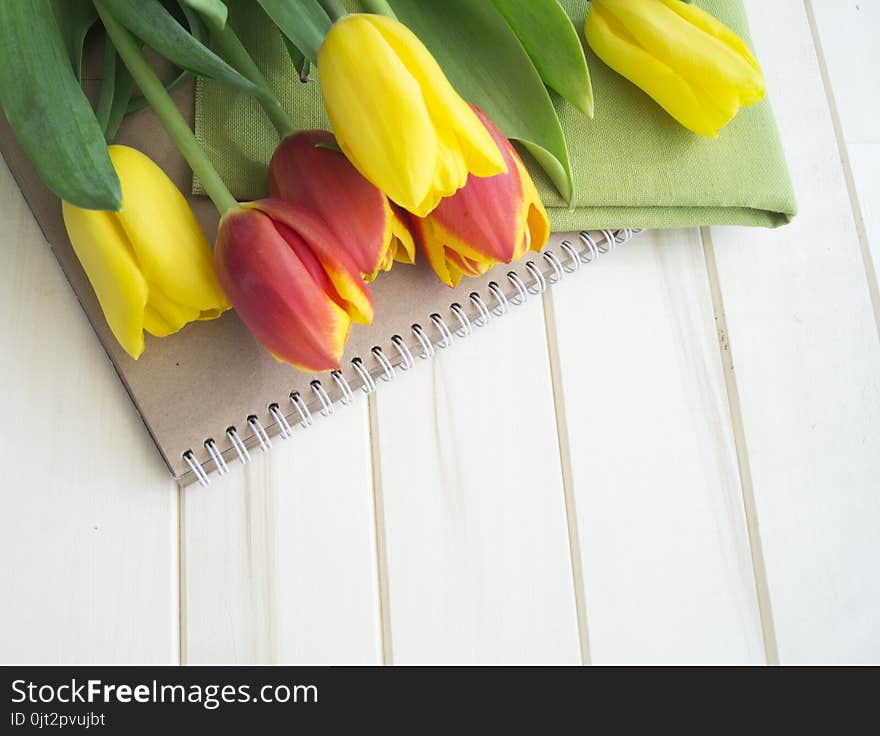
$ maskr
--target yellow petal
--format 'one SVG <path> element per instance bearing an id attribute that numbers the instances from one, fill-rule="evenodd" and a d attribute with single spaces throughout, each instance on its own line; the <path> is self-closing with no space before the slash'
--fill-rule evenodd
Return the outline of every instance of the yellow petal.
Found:
<path id="1" fill-rule="evenodd" d="M 524 231 L 525 235 L 521 251 L 514 254 L 514 261 L 520 258 L 529 250 L 540 252 L 546 244 L 551 232 L 549 220 L 546 210 L 532 179 L 521 160 L 517 156 L 514 160 L 522 180 L 525 215 Z"/>
<path id="2" fill-rule="evenodd" d="M 149 294 L 147 307 L 145 311 L 144 326 L 147 332 L 158 337 L 164 337 L 178 331 L 188 323 L 200 319 L 200 310 L 190 306 L 176 302 L 165 294 L 157 285 L 148 283 Z"/>
<path id="3" fill-rule="evenodd" d="M 102 211 L 84 210 L 63 201 L 62 209 L 65 225 L 75 252 L 94 290 L 111 331 L 124 350 L 136 360 L 144 350 L 143 324 L 145 308 L 148 296 L 148 287 L 124 233 L 114 213 Z"/>
<path id="4" fill-rule="evenodd" d="M 144 330 L 157 337 L 164 337 L 173 333 L 180 329 L 180 326 L 166 320 L 165 316 L 149 304 L 147 304 L 144 313 Z"/>
<path id="5" fill-rule="evenodd" d="M 448 158 L 439 160 L 435 176 L 439 187 L 446 187 L 455 181 L 462 181 L 453 190 L 441 196 L 447 196 L 465 184 L 468 173 L 485 177 L 507 172 L 504 159 L 488 132 L 467 103 L 458 95 L 434 58 L 414 33 L 401 23 L 384 16 L 370 15 L 369 19 L 391 46 L 406 67 L 419 83 L 425 104 L 441 139 L 441 146 L 446 149 Z"/>
<path id="6" fill-rule="evenodd" d="M 757 72 L 763 76 L 761 67 L 751 51 L 742 39 L 728 27 L 719 21 L 712 15 L 693 4 L 683 3 L 678 0 L 660 0 L 668 8 L 682 17 L 696 27 L 713 36 L 723 43 L 740 56 Z"/>
<path id="7" fill-rule="evenodd" d="M 720 121 L 708 113 L 690 85 L 665 63 L 644 50 L 620 23 L 612 16 L 604 12 L 604 5 L 594 2 L 591 6 L 584 29 L 587 42 L 600 59 L 617 72 L 643 90 L 674 118 L 685 127 L 702 135 L 716 137 Z"/>
<path id="8" fill-rule="evenodd" d="M 489 176 L 506 171 L 502 156 L 474 113 L 455 91 L 420 40 L 400 22 L 381 16 L 358 14 L 347 16 L 333 25 L 318 53 L 318 66 L 325 106 L 340 147 L 360 172 L 399 205 L 423 217 L 444 197 L 452 194 L 466 183 L 468 174 Z"/>
<path id="9" fill-rule="evenodd" d="M 659 0 L 649 3 L 632 0 L 605 0 L 606 6 L 649 53 L 665 62 L 704 96 L 722 110 L 732 110 L 731 117 L 739 107 L 741 96 L 753 100 L 760 89 L 763 96 L 763 78 L 752 54 L 742 55 L 743 43 L 737 38 L 738 43 L 731 45 L 727 42 L 736 35 L 699 7 L 680 3 L 686 10 L 675 8 L 673 2 L 665 3 Z"/>
<path id="10" fill-rule="evenodd" d="M 740 38 L 706 12 L 675 0 L 653 0 L 649 3 L 639 0 L 594 0 L 584 28 L 588 43 L 602 60 L 646 92 L 684 126 L 703 135 L 714 136 L 737 112 L 741 106 L 759 101 L 764 96 L 764 80 L 757 63 Z"/>
<path id="11" fill-rule="evenodd" d="M 719 70 L 724 82 L 734 88 L 738 104 L 746 107 L 764 99 L 766 89 L 763 73 L 757 60 L 741 38 L 713 16 L 697 6 L 671 0 L 661 0 L 667 8 L 690 24 L 691 28 L 701 31 L 702 52 L 716 59 L 717 67 L 710 65 L 708 71 Z M 705 61 L 697 66 L 695 78 L 699 78 L 700 71 L 706 71 Z M 710 86 L 714 80 L 710 78 L 707 82 Z M 693 57 L 689 59 L 693 64 Z"/>
<path id="12" fill-rule="evenodd" d="M 230 308 L 215 275 L 211 248 L 187 201 L 166 174 L 148 157 L 135 149 L 114 144 L 109 149 L 111 159 L 118 173 L 122 190 L 122 209 L 117 215 L 141 269 L 151 288 L 149 302 L 159 312 L 171 304 L 177 305 L 166 316 L 167 322 L 181 326 L 204 313 L 217 314 Z M 184 314 L 193 316 L 181 323 Z"/>
<path id="13" fill-rule="evenodd" d="M 390 223 L 390 232 L 392 244 L 394 260 L 401 263 L 412 264 L 415 262 L 415 245 L 412 234 L 406 224 L 394 209 L 388 204 L 388 215 Z"/>
<path id="14" fill-rule="evenodd" d="M 408 227 L 396 209 L 385 198 L 385 217 L 386 221 L 383 239 L 383 252 L 376 270 L 372 273 L 363 275 L 364 281 L 371 284 L 381 271 L 390 271 L 395 261 L 400 263 L 411 264 L 415 263 L 415 243 L 412 235 Z"/>
<path id="15" fill-rule="evenodd" d="M 370 181 L 381 189 L 394 201 L 406 208 L 416 206 L 430 193 L 437 154 L 437 137 L 425 106 L 419 85 L 378 31 L 361 15 L 351 15 L 333 25 L 319 51 L 318 62 L 323 97 L 330 121 L 340 147 L 356 168 Z"/>

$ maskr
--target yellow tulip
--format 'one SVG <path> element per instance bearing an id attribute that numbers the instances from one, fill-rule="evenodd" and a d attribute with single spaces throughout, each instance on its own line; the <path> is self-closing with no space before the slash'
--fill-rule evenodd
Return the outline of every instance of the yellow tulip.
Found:
<path id="1" fill-rule="evenodd" d="M 493 140 L 469 106 L 457 94 L 428 50 L 408 28 L 389 17 L 354 13 L 336 22 L 325 38 L 318 55 L 318 69 L 325 105 L 339 146 L 360 173 L 397 204 L 419 216 L 426 216 L 444 197 L 450 196 L 466 184 L 469 174 L 485 177 L 507 172 L 504 160 Z"/>
<path id="2" fill-rule="evenodd" d="M 216 318 L 230 307 L 214 272 L 212 251 L 187 201 L 163 171 L 143 153 L 125 146 L 109 146 L 110 157 L 121 183 L 122 207 L 120 212 L 85 210 L 64 201 L 62 207 L 64 220 L 71 243 L 92 285 L 112 333 L 126 352 L 136 360 L 144 351 L 144 330 L 159 337 L 175 333 L 190 321 Z"/>
<path id="3" fill-rule="evenodd" d="M 734 32 L 699 7 L 676 0 L 593 0 L 585 24 L 586 40 L 594 52 L 610 67 L 645 91 L 674 118 L 685 127 L 704 136 L 713 137 L 733 118 L 741 107 L 758 103 L 765 95 L 764 77 L 758 62 L 742 40 Z"/>

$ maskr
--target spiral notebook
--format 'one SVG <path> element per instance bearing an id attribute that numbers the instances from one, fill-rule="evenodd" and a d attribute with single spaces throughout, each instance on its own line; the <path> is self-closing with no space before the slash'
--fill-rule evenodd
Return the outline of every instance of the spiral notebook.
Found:
<path id="1" fill-rule="evenodd" d="M 246 462 L 253 456 L 350 402 L 355 391 L 371 392 L 402 370 L 406 370 L 541 293 L 550 284 L 569 277 L 602 254 L 631 238 L 633 231 L 610 231 L 553 236 L 543 254 L 532 254 L 516 264 L 497 267 L 479 279 L 466 279 L 454 290 L 439 282 L 423 260 L 416 267 L 400 264 L 372 284 L 376 318 L 372 326 L 354 325 L 340 371 L 329 374 L 307 374 L 272 359 L 231 311 L 218 320 L 190 324 L 176 334 L 160 340 L 146 335 L 146 350 L 138 361 L 131 359 L 114 341 L 89 283 L 69 243 L 58 198 L 45 187 L 15 139 L 4 117 L 0 114 L 0 150 L 87 315 L 174 477 L 182 484 L 209 483 L 212 473 L 226 474 L 231 463 Z M 163 168 L 183 192 L 189 192 L 191 173 L 150 112 L 129 117 L 119 134 L 117 141 L 141 149 Z M 188 197 L 211 241 L 217 229 L 217 213 L 204 197 Z M 192 88 L 176 93 L 181 109 L 192 117 Z M 89 93 L 94 83 L 83 83 Z"/>

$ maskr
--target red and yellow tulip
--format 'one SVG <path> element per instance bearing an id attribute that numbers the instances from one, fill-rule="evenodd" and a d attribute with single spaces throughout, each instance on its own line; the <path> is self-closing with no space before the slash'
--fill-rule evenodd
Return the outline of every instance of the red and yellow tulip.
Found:
<path id="1" fill-rule="evenodd" d="M 330 132 L 318 130 L 297 132 L 284 138 L 274 153 L 270 163 L 268 188 L 270 196 L 296 203 L 320 219 L 350 254 L 365 280 L 372 281 L 380 270 L 389 270 L 395 260 L 410 264 L 414 262 L 415 250 L 412 236 L 397 209 L 380 190 L 364 178 L 341 152 L 331 149 L 336 140 Z"/>
<path id="2" fill-rule="evenodd" d="M 338 368 L 352 322 L 369 324 L 373 317 L 373 303 L 356 256 L 319 217 L 301 205 L 278 199 L 266 199 L 242 205 L 222 217 L 215 248 L 215 264 L 220 283 L 239 316 L 264 346 L 278 359 L 305 370 L 316 372 Z"/>
<path id="3" fill-rule="evenodd" d="M 547 214 L 532 180 L 516 151 L 494 124 L 475 106 L 475 113 L 502 153 L 508 172 L 485 178 L 470 176 L 465 187 L 452 196 L 442 200 L 435 210 L 423 218 L 412 217 L 414 234 L 438 277 L 450 287 L 456 286 L 463 276 L 478 277 L 497 264 L 517 260 L 529 250 L 539 251 L 546 243 L 550 230 Z"/>

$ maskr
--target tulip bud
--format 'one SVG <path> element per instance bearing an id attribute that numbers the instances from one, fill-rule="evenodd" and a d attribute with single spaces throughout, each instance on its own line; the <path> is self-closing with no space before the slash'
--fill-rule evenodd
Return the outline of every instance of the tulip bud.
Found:
<path id="1" fill-rule="evenodd" d="M 532 180 L 516 151 L 500 131 L 477 107 L 474 111 L 504 156 L 507 173 L 488 178 L 470 177 L 465 187 L 452 196 L 442 200 L 435 210 L 424 218 L 412 218 L 414 233 L 437 276 L 450 287 L 456 286 L 463 275 L 474 277 L 481 275 L 495 265 L 519 259 L 529 250 L 540 251 L 548 240 L 550 229 L 547 214 Z"/>
<path id="2" fill-rule="evenodd" d="M 704 136 L 713 137 L 733 118 L 741 107 L 758 103 L 765 95 L 765 83 L 759 64 L 745 44 L 734 32 L 699 7 L 676 0 L 593 0 L 585 24 L 586 41 L 603 62 L 642 89 L 683 126 Z"/>
<path id="3" fill-rule="evenodd" d="M 270 162 L 268 187 L 270 196 L 296 203 L 318 217 L 333 234 L 338 242 L 343 244 L 366 280 L 371 282 L 380 270 L 389 270 L 394 260 L 412 264 L 415 256 L 412 236 L 397 210 L 382 192 L 359 173 L 342 153 L 329 147 L 335 143 L 333 135 L 325 130 L 300 131 L 285 137 L 275 151 Z"/>
<path id="4" fill-rule="evenodd" d="M 505 171 L 503 157 L 466 103 L 456 93 L 430 52 L 406 26 L 388 17 L 366 14 L 347 15 L 332 26 L 318 53 L 318 67 L 324 103 L 339 146 L 360 173 L 402 207 L 420 216 L 426 216 L 444 196 L 449 196 L 466 184 L 468 175 L 491 176 Z"/>
<path id="5" fill-rule="evenodd" d="M 214 272 L 211 249 L 187 201 L 163 171 L 143 153 L 127 146 L 109 146 L 109 155 L 120 181 L 122 193 L 122 207 L 118 212 L 81 209 L 65 201 L 62 205 L 63 218 L 73 248 L 94 290 L 113 335 L 128 354 L 137 359 L 144 351 L 144 330 L 156 336 L 168 336 L 192 321 L 214 319 L 230 308 Z"/>
<path id="6" fill-rule="evenodd" d="M 278 199 L 266 199 L 242 205 L 227 213 L 221 220 L 215 248 L 215 264 L 219 280 L 239 316 L 264 346 L 278 359 L 305 370 L 316 372 L 338 368 L 353 321 L 369 325 L 373 317 L 373 302 L 354 257 L 322 220 L 301 205 Z"/>

